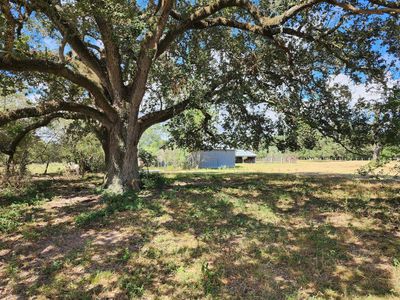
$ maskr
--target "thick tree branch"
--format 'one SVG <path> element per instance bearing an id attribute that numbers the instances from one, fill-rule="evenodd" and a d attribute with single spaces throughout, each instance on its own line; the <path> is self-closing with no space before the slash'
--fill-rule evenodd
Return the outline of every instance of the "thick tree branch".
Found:
<path id="1" fill-rule="evenodd" d="M 47 126 L 51 122 L 55 119 L 59 118 L 68 119 L 85 119 L 87 116 L 80 114 L 67 113 L 57 112 L 44 117 L 38 121 L 31 124 L 27 126 L 21 131 L 14 138 L 9 145 L 0 145 L 0 152 L 9 155 L 7 169 L 9 168 L 9 164 L 12 163 L 15 154 L 18 146 L 29 133 L 39 128 Z"/>
<path id="2" fill-rule="evenodd" d="M 81 39 L 77 29 L 68 20 L 64 18 L 60 6 L 55 4 L 50 1 L 44 1 L 34 0 L 32 2 L 33 6 L 46 15 L 58 29 L 62 35 L 67 41 L 83 62 L 94 72 L 101 81 L 104 86 L 108 88 L 110 84 L 108 80 L 107 74 L 104 73 L 100 63 L 98 59 L 86 46 L 83 40 Z"/>
<path id="3" fill-rule="evenodd" d="M 324 2 L 341 8 L 354 14 L 400 14 L 400 5 L 381 0 L 369 1 L 386 7 L 373 9 L 360 9 L 350 4 L 341 2 L 336 0 L 311 0 L 303 1 L 291 7 L 281 14 L 273 17 L 265 17 L 258 8 L 246 0 L 220 0 L 212 4 L 199 8 L 184 20 L 182 16 L 175 13 L 173 15 L 174 18 L 182 22 L 169 31 L 160 42 L 157 53 L 157 57 L 161 55 L 178 36 L 188 30 L 197 29 L 202 29 L 219 26 L 231 27 L 261 35 L 271 37 L 271 30 L 286 23 L 290 19 L 305 10 Z M 244 8 L 253 18 L 256 24 L 249 22 L 243 22 L 223 17 L 208 18 L 227 7 L 233 7 Z"/>
<path id="4" fill-rule="evenodd" d="M 270 30 L 271 27 L 281 25 L 289 19 L 300 12 L 318 3 L 323 2 L 320 0 L 311 0 L 305 1 L 293 6 L 280 15 L 273 17 L 265 17 L 259 9 L 249 1 L 245 0 L 220 0 L 212 4 L 199 8 L 187 18 L 179 25 L 167 33 L 160 43 L 157 53 L 157 57 L 161 55 L 168 47 L 173 40 L 179 35 L 188 30 L 195 29 L 203 29 L 211 27 L 222 26 L 240 29 L 264 36 L 271 37 Z M 236 7 L 245 9 L 253 18 L 258 25 L 248 22 L 242 22 L 224 17 L 207 18 L 227 7 Z"/>
<path id="5" fill-rule="evenodd" d="M 176 104 L 168 108 L 162 110 L 149 113 L 139 118 L 138 122 L 140 129 L 140 135 L 147 129 L 153 125 L 166 121 L 177 115 L 190 108 L 195 108 L 200 109 L 204 114 L 204 108 L 203 108 L 197 104 L 194 104 L 190 95 L 187 99 Z M 215 93 L 217 89 L 229 83 L 233 78 L 231 74 L 227 74 L 222 78 L 216 82 L 211 85 L 207 92 L 205 92 L 202 98 L 207 99 L 211 99 Z"/>
<path id="6" fill-rule="evenodd" d="M 133 113 L 137 113 L 142 99 L 145 91 L 145 87 L 147 80 L 149 71 L 154 58 L 157 52 L 158 43 L 161 37 L 167 22 L 169 14 L 172 8 L 173 0 L 161 0 L 161 6 L 158 12 L 159 15 L 156 22 L 155 29 L 153 32 L 149 32 L 142 43 L 137 62 L 137 70 L 133 81 L 134 85 L 131 92 L 130 101 L 132 105 Z"/>
<path id="7" fill-rule="evenodd" d="M 181 113 L 190 107 L 191 101 L 192 100 L 188 99 L 181 102 L 166 109 L 155 112 L 149 113 L 143 117 L 139 118 L 138 123 L 140 127 L 140 132 L 142 133 L 147 129 L 153 125 L 159 123 L 166 121 L 172 118 L 172 117 Z"/>
<path id="8" fill-rule="evenodd" d="M 301 1 L 297 4 L 291 7 L 280 15 L 273 17 L 263 17 L 262 20 L 262 26 L 265 27 L 269 27 L 282 25 L 291 18 L 296 15 L 300 12 L 305 10 L 313 6 L 322 2 L 324 2 L 321 0 L 309 0 L 305 1 Z"/>
<path id="9" fill-rule="evenodd" d="M 160 42 L 157 49 L 156 57 L 158 57 L 167 50 L 170 45 L 175 39 L 179 35 L 190 29 L 203 29 L 220 26 L 239 29 L 268 37 L 268 38 L 272 38 L 272 34 L 270 28 L 264 28 L 261 26 L 229 19 L 222 17 L 218 17 L 214 18 L 211 18 L 193 23 L 187 26 L 179 26 L 172 30 L 167 33 Z"/>
<path id="10" fill-rule="evenodd" d="M 400 12 L 400 6 L 395 4 L 389 5 L 392 4 L 385 1 L 370 1 L 373 3 L 380 2 L 379 5 L 383 5 L 387 6 L 382 8 L 368 9 L 358 8 L 353 5 L 349 3 L 333 0 L 329 0 L 325 2 L 327 2 L 333 5 L 340 7 L 345 10 L 351 12 L 355 14 L 364 14 L 368 15 L 381 14 L 399 14 Z"/>
<path id="11" fill-rule="evenodd" d="M 219 0 L 209 5 L 199 8 L 188 17 L 187 17 L 185 22 L 189 25 L 196 22 L 204 19 L 226 8 L 232 7 L 236 7 L 245 9 L 256 21 L 261 21 L 264 17 L 259 9 L 249 1 L 245 0 Z"/>
<path id="12" fill-rule="evenodd" d="M 375 4 L 378 5 L 390 8 L 399 9 L 400 9 L 400 3 L 398 0 L 396 3 L 392 2 L 390 2 L 383 0 L 370 0 L 370 2 Z"/>
<path id="13" fill-rule="evenodd" d="M 43 116 L 57 112 L 65 111 L 79 113 L 86 116 L 97 120 L 106 126 L 110 126 L 110 120 L 101 112 L 91 107 L 81 104 L 66 102 L 61 102 L 54 101 L 41 104 L 35 107 L 28 107 L 0 113 L 0 127 L 10 122 L 15 121 L 20 119 L 38 117 Z"/>
<path id="14" fill-rule="evenodd" d="M 117 102 L 122 102 L 123 90 L 122 77 L 120 65 L 121 65 L 121 60 L 118 46 L 113 34 L 112 26 L 107 20 L 102 17 L 97 15 L 95 19 L 99 29 L 105 49 L 105 58 L 107 67 L 108 75 L 110 79 L 112 89 L 112 93 L 114 97 Z"/>
<path id="15" fill-rule="evenodd" d="M 105 96 L 101 87 L 86 77 L 67 68 L 65 64 L 53 62 L 41 59 L 17 59 L 1 56 L 0 57 L 0 70 L 23 72 L 31 71 L 56 75 L 65 78 L 78 85 L 84 88 L 92 94 L 95 100 L 96 105 L 100 108 L 110 117 L 114 116 L 115 112 L 111 105 L 108 102 L 106 96 Z"/>
<path id="16" fill-rule="evenodd" d="M 175 20 L 182 21 L 184 20 L 184 17 L 177 11 L 173 9 L 170 12 L 171 17 L 175 19 Z"/>

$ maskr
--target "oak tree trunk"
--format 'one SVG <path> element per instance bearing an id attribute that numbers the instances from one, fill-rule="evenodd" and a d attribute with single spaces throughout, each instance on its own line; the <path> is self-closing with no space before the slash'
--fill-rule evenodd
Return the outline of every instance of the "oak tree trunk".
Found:
<path id="1" fill-rule="evenodd" d="M 119 194 L 131 190 L 139 190 L 140 188 L 139 168 L 138 161 L 138 141 L 133 141 L 135 146 L 127 154 L 126 147 L 127 142 L 122 133 L 121 126 L 116 126 L 107 132 L 107 136 L 102 143 L 105 154 L 106 170 L 106 177 L 105 188 L 110 192 Z"/>

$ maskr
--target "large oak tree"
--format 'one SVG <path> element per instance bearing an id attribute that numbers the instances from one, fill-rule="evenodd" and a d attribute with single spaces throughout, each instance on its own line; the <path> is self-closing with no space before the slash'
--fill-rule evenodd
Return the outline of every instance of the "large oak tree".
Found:
<path id="1" fill-rule="evenodd" d="M 217 143 L 218 129 L 211 130 L 208 123 L 219 118 L 226 143 L 233 144 L 239 137 L 247 144 L 255 145 L 262 141 L 268 142 L 275 127 L 267 112 L 272 109 L 281 114 L 287 127 L 302 120 L 329 136 L 339 139 L 342 134 L 359 136 L 363 131 L 362 122 L 368 121 L 362 109 L 349 106 L 349 94 L 343 87 L 333 86 L 330 81 L 335 75 L 345 73 L 355 81 L 374 81 L 384 85 L 388 74 L 398 73 L 400 2 L 385 0 L 356 0 L 256 1 L 240 0 L 184 1 L 165 0 L 140 2 L 121 0 L 1 0 L 0 35 L 0 63 L 2 91 L 29 88 L 41 93 L 41 98 L 28 107 L 0 113 L 0 126 L 23 119 L 32 119 L 23 132 L 27 132 L 62 117 L 91 119 L 105 151 L 107 170 L 107 185 L 117 191 L 139 188 L 138 156 L 138 142 L 144 131 L 152 125 L 171 119 L 171 133 L 179 141 L 197 147 L 196 133 L 204 129 L 203 142 Z M 11 154 L 17 141 L 3 147 Z"/>

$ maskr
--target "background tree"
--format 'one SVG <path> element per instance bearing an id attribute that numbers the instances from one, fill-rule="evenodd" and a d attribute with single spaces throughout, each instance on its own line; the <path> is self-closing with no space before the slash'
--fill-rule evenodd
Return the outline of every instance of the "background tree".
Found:
<path id="1" fill-rule="evenodd" d="M 157 155 L 161 148 L 162 148 L 166 145 L 168 138 L 169 138 L 164 126 L 160 124 L 158 124 L 148 129 L 143 135 L 140 141 L 139 145 L 139 149 L 150 153 L 155 156 L 157 156 Z"/>
<path id="2" fill-rule="evenodd" d="M 96 132 L 93 128 L 93 124 L 81 121 L 82 120 L 77 120 L 68 125 L 60 140 L 61 156 L 65 162 L 79 164 L 79 172 L 82 176 L 87 172 L 99 172 L 104 171 L 106 163 L 105 153 L 102 147 L 101 138 L 96 135 Z"/>
<path id="3" fill-rule="evenodd" d="M 139 141 L 144 131 L 153 125 L 167 120 L 189 109 L 203 114 L 201 127 L 210 138 L 201 137 L 205 145 L 225 143 L 231 145 L 250 144 L 254 147 L 270 142 L 275 127 L 267 112 L 272 109 L 285 115 L 291 125 L 302 119 L 327 135 L 343 138 L 352 133 L 356 121 L 360 132 L 365 132 L 366 119 L 358 118 L 348 106 L 349 97 L 344 88 L 329 86 L 329 78 L 343 72 L 358 81 L 376 81 L 384 84 L 385 76 L 396 71 L 396 65 L 384 60 L 382 55 L 398 58 L 399 49 L 398 38 L 400 5 L 394 1 L 377 0 L 361 1 L 320 0 L 292 1 L 261 1 L 256 4 L 246 0 L 218 0 L 210 2 L 199 2 L 164 0 L 157 3 L 116 0 L 75 1 L 1 0 L 0 33 L 0 59 L 1 81 L 3 86 L 24 85 L 31 87 L 43 97 L 31 106 L 0 114 L 0 126 L 23 118 L 35 118 L 35 126 L 46 120 L 68 116 L 94 120 L 105 151 L 107 166 L 107 186 L 116 192 L 139 187 L 139 178 L 137 158 Z M 183 122 L 175 121 L 174 140 L 182 142 L 185 132 L 192 133 L 190 122 L 198 122 L 198 118 L 185 113 Z"/>

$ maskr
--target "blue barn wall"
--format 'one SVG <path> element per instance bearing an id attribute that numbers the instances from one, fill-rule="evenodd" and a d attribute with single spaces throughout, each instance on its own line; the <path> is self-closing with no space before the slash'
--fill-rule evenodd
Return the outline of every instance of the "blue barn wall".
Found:
<path id="1" fill-rule="evenodd" d="M 235 167 L 235 150 L 213 150 L 209 151 L 200 151 L 195 153 L 197 164 L 199 168 L 221 168 L 228 167 L 226 168 Z"/>

